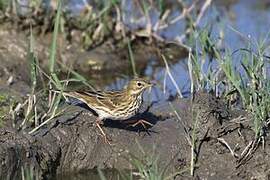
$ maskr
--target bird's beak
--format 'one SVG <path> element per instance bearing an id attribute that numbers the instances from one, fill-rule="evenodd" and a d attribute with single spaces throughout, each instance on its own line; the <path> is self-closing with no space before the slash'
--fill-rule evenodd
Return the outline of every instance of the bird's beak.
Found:
<path id="1" fill-rule="evenodd" d="M 150 82 L 149 83 L 149 87 L 155 86 L 156 84 L 156 83 L 152 81 Z"/>
<path id="2" fill-rule="evenodd" d="M 150 92 L 151 90 L 151 89 L 155 84 L 155 83 L 148 81 L 145 86 L 144 89 L 148 89 L 148 87 Z"/>

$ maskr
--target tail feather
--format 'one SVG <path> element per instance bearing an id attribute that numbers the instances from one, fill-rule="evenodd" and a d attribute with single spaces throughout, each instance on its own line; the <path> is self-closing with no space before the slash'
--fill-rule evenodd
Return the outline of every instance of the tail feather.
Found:
<path id="1" fill-rule="evenodd" d="M 50 90 L 53 92 L 58 93 L 62 93 L 62 94 L 67 101 L 67 97 L 75 98 L 76 99 L 80 101 L 82 101 L 82 102 L 87 104 L 87 103 L 84 97 L 86 96 L 81 93 L 76 91 L 67 92 L 69 91 L 62 91 L 62 92 L 58 90 Z"/>

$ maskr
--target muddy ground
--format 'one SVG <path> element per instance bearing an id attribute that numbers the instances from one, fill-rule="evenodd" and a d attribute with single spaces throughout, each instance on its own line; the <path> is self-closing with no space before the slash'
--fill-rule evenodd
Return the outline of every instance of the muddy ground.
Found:
<path id="1" fill-rule="evenodd" d="M 139 145 L 150 155 L 154 153 L 159 156 L 159 163 L 162 168 L 169 164 L 168 173 L 181 172 L 175 179 L 269 179 L 269 173 L 270 158 L 269 141 L 267 135 L 265 141 L 265 149 L 260 145 L 254 145 L 253 152 L 248 146 L 255 136 L 251 128 L 252 123 L 251 119 L 245 111 L 234 109 L 228 109 L 226 103 L 210 94 L 205 92 L 195 93 L 194 98 L 181 99 L 177 98 L 166 102 L 153 104 L 148 111 L 144 111 L 147 107 L 142 108 L 141 113 L 137 118 L 142 118 L 151 122 L 154 126 L 145 131 L 139 127 L 132 128 L 120 122 L 108 120 L 104 122 L 105 130 L 112 140 L 112 145 L 106 144 L 94 124 L 96 117 L 87 108 L 61 103 L 62 107 L 67 105 L 69 113 L 55 119 L 49 124 L 32 135 L 27 134 L 28 129 L 19 131 L 11 125 L 23 119 L 23 111 L 16 115 L 15 122 L 5 113 L 0 130 L 0 179 L 20 179 L 22 167 L 33 167 L 40 177 L 44 179 L 51 179 L 59 175 L 66 175 L 94 169 L 98 167 L 105 169 L 128 169 L 133 168 L 127 159 L 131 155 L 142 156 Z M 1 108 L 7 111 L 11 103 L 23 102 L 30 90 L 26 59 L 27 38 L 21 34 L 4 31 L 0 34 L 1 42 L 0 53 L 0 85 L 1 97 L 9 97 L 1 99 Z M 196 152 L 197 156 L 195 174 L 192 178 L 189 173 L 191 150 L 189 140 L 193 125 L 194 117 L 198 117 L 198 128 L 196 129 L 197 145 Z M 40 47 L 41 58 L 47 58 L 48 47 L 38 42 L 36 47 Z M 245 149 L 250 150 L 251 154 L 245 158 Z M 179 117 L 173 112 L 172 106 L 177 110 Z"/>

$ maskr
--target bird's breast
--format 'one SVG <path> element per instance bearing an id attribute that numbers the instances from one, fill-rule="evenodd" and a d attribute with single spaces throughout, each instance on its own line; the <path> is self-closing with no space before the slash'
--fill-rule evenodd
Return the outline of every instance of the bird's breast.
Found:
<path id="1" fill-rule="evenodd" d="M 136 98 L 125 103 L 122 107 L 123 108 L 116 109 L 115 112 L 117 119 L 122 120 L 124 120 L 130 118 L 138 113 L 141 105 L 142 103 L 142 97 L 141 96 L 137 97 L 133 97 Z"/>

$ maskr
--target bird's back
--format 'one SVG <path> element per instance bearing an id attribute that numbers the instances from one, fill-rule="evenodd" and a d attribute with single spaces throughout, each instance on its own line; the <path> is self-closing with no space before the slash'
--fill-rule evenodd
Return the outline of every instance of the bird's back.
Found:
<path id="1" fill-rule="evenodd" d="M 66 96 L 72 97 L 77 99 L 83 102 L 88 105 L 88 107 L 92 109 L 98 114 L 101 119 L 107 119 L 105 118 L 121 120 L 129 118 L 137 113 L 142 103 L 142 98 L 137 96 L 132 96 L 127 94 L 126 91 L 108 91 L 84 92 L 76 91 L 74 92 L 62 93 Z"/>

